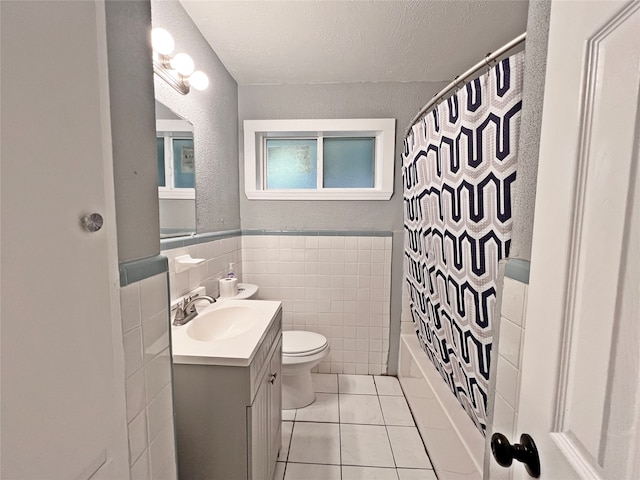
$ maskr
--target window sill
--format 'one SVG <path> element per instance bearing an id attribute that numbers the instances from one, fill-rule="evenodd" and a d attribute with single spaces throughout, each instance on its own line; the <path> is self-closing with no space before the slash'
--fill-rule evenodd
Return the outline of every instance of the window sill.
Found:
<path id="1" fill-rule="evenodd" d="M 333 191 L 301 190 L 276 191 L 272 190 L 266 191 L 247 191 L 246 193 L 248 200 L 319 200 L 323 201 L 340 200 L 389 200 L 394 192 L 377 190 L 371 191 L 354 191 L 350 189 L 346 191 L 339 189 Z"/>

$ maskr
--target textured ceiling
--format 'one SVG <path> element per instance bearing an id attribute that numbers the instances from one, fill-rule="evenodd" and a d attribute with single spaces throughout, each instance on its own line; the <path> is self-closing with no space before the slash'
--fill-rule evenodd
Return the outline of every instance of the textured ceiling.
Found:
<path id="1" fill-rule="evenodd" d="M 450 80 L 477 62 L 489 52 L 493 51 L 526 30 L 527 0 L 500 1 L 496 0 L 346 1 L 321 0 L 303 1 L 180 0 L 185 9 L 237 82 L 242 85 L 257 84 L 297 84 L 320 83 L 438 81 Z"/>

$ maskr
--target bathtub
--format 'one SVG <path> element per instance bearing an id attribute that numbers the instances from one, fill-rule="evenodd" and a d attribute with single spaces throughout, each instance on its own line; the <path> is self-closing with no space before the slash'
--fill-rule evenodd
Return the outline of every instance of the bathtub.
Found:
<path id="1" fill-rule="evenodd" d="M 462 408 L 421 348 L 415 333 L 401 333 L 400 342 L 398 377 L 439 480 L 482 480 L 485 439 Z"/>

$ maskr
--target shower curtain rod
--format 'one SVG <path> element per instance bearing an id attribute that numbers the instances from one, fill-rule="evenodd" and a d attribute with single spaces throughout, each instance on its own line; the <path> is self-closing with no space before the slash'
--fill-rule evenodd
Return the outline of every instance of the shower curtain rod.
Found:
<path id="1" fill-rule="evenodd" d="M 498 58 L 514 49 L 524 42 L 526 37 L 526 31 L 494 52 L 486 55 L 484 59 L 457 77 L 433 97 L 418 113 L 412 120 L 405 132 L 405 137 L 407 136 L 416 122 L 448 93 L 452 90 L 461 86 L 464 82 L 475 74 L 484 67 L 490 67 L 492 62 L 495 62 Z"/>

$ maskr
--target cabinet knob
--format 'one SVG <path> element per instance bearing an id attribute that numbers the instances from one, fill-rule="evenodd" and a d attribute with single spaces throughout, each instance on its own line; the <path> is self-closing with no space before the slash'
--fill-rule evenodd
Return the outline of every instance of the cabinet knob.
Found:
<path id="1" fill-rule="evenodd" d="M 271 374 L 269 382 L 273 385 L 277 377 L 277 373 L 272 373 L 274 374 Z"/>

